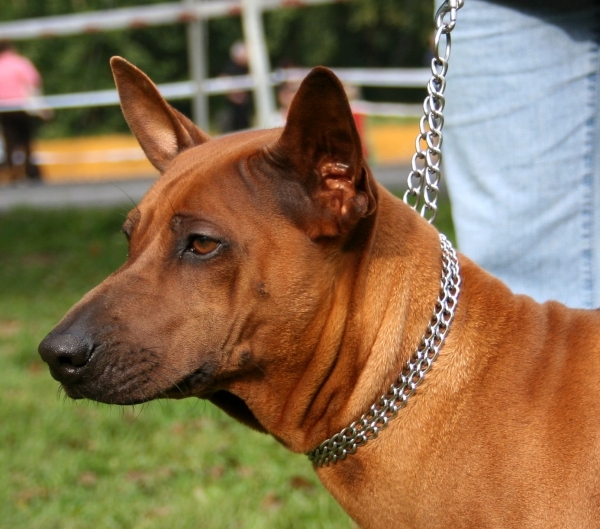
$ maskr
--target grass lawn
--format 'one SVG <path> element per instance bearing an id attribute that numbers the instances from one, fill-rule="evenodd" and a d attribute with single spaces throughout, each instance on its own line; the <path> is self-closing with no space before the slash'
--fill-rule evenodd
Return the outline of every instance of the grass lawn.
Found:
<path id="1" fill-rule="evenodd" d="M 73 303 L 123 262 L 126 254 L 125 237 L 118 232 L 128 206 L 98 210 L 45 210 L 20 209 L 0 214 L 0 447 L 0 527 L 36 529 L 99 528 L 350 528 L 354 525 L 319 484 L 306 457 L 286 452 L 275 440 L 241 426 L 208 403 L 199 400 L 161 401 L 131 408 L 114 407 L 65 399 L 37 353 L 37 344 Z M 448 205 L 444 203 L 437 224 L 446 233 L 451 230 Z"/>

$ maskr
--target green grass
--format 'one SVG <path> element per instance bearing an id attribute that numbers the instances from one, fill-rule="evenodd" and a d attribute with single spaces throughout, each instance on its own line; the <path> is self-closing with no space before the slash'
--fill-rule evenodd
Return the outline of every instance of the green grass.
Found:
<path id="1" fill-rule="evenodd" d="M 434 224 L 439 231 L 445 234 L 455 247 L 457 246 L 455 232 L 453 224 L 451 206 L 449 200 L 445 197 L 443 197 L 438 204 L 438 212 Z"/>
<path id="2" fill-rule="evenodd" d="M 97 210 L 14 210 L 0 215 L 0 491 L 0 527 L 37 529 L 98 528 L 351 528 L 352 522 L 319 484 L 306 457 L 288 453 L 275 440 L 241 426 L 208 403 L 196 400 L 162 401 L 132 408 L 114 407 L 65 399 L 37 354 L 37 344 L 73 303 L 123 262 L 126 254 L 125 238 L 118 232 L 128 207 Z M 449 207 L 443 206 L 438 225 L 447 232 Z"/>

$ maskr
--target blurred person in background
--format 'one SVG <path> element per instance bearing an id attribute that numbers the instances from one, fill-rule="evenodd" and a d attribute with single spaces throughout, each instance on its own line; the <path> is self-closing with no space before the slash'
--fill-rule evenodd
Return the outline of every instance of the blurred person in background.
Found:
<path id="1" fill-rule="evenodd" d="M 252 96 L 249 91 L 235 91 L 227 94 L 227 107 L 221 121 L 221 126 L 222 132 L 231 132 L 250 128 L 253 109 Z M 249 72 L 249 60 L 246 45 L 241 41 L 237 41 L 230 47 L 230 61 L 224 69 L 221 75 L 222 77 L 247 75 Z"/>
<path id="2" fill-rule="evenodd" d="M 277 101 L 279 109 L 273 119 L 273 127 L 281 127 L 285 125 L 291 103 L 301 83 L 297 81 L 285 81 L 279 85 L 277 89 Z"/>
<path id="3" fill-rule="evenodd" d="M 31 143 L 37 123 L 37 118 L 49 119 L 51 115 L 47 109 L 41 109 L 39 97 L 41 93 L 41 76 L 33 64 L 26 58 L 18 54 L 12 43 L 5 41 L 0 41 L 0 107 L 24 107 L 26 110 L 10 110 L 0 112 L 0 124 L 2 128 L 4 143 L 6 163 L 8 167 L 11 181 L 25 178 L 31 181 L 40 181 L 41 175 L 38 166 L 33 163 L 31 156 Z"/>

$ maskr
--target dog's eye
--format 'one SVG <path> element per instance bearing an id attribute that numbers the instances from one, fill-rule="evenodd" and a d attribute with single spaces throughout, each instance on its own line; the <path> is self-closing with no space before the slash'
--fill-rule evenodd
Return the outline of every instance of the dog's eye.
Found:
<path id="1" fill-rule="evenodd" d="M 189 249 L 191 252 L 202 255 L 207 255 L 218 249 L 220 242 L 205 236 L 196 236 L 191 239 Z"/>

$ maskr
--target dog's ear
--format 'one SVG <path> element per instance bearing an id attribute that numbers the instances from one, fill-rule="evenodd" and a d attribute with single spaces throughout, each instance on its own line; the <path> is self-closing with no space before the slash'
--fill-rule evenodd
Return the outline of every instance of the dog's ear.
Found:
<path id="1" fill-rule="evenodd" d="M 336 236 L 346 234 L 360 219 L 372 214 L 376 207 L 373 178 L 363 159 L 361 140 L 343 86 L 336 76 L 328 68 L 318 67 L 313 69 L 301 84 L 290 108 L 286 125 L 280 138 L 270 150 L 270 154 L 277 165 L 291 169 L 296 178 L 300 179 L 316 209 L 317 216 L 311 226 L 311 238 Z"/>
<path id="2" fill-rule="evenodd" d="M 210 139 L 204 132 L 194 125 L 192 121 L 168 104 L 160 94 L 153 82 L 139 69 L 120 57 L 112 57 L 110 63 L 119 95 L 124 116 L 131 130 L 138 140 L 150 162 L 162 173 L 174 158 L 185 149 L 204 143 Z"/>

